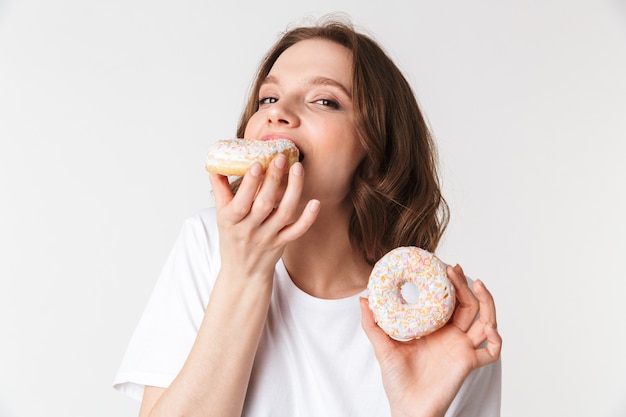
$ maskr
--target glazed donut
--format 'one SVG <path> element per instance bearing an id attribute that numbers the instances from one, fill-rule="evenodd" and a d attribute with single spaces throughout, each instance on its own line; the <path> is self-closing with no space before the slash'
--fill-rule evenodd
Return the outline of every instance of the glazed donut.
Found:
<path id="1" fill-rule="evenodd" d="M 282 152 L 287 158 L 288 166 L 290 166 L 299 160 L 299 151 L 293 142 L 287 139 L 254 140 L 248 139 L 230 139 L 226 140 L 219 140 L 215 142 L 208 152 L 205 166 L 206 170 L 212 173 L 217 173 L 230 176 L 242 176 L 254 162 L 260 162 L 264 172 L 273 158 Z"/>
<path id="2" fill-rule="evenodd" d="M 427 335 L 442 327 L 451 318 L 456 302 L 455 290 L 446 273 L 446 265 L 434 255 L 418 247 L 399 247 L 390 251 L 377 261 L 370 275 L 368 283 L 368 302 L 378 326 L 392 338 L 401 341 L 406 341 Z"/>

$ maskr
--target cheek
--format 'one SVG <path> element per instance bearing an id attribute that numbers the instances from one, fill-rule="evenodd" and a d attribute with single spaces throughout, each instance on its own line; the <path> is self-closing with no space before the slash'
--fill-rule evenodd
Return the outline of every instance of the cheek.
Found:
<path id="1" fill-rule="evenodd" d="M 356 170 L 357 166 L 361 163 L 364 158 L 366 154 L 365 150 L 358 139 L 358 138 L 354 137 L 354 142 L 351 150 L 352 160 L 352 170 Z"/>
<path id="2" fill-rule="evenodd" d="M 254 138 L 254 137 L 257 133 L 258 129 L 256 129 L 258 122 L 259 116 L 258 118 L 258 113 L 256 113 L 249 119 L 244 132 L 244 137 L 250 139 Z"/>

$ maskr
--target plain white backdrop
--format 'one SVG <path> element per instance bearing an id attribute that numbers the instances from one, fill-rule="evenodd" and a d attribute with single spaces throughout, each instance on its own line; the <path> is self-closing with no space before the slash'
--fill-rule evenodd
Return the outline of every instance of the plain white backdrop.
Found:
<path id="1" fill-rule="evenodd" d="M 626 6 L 623 1 L 552 0 L 529 2 L 471 1 L 378 1 L 321 0 L 304 6 L 287 0 L 235 2 L 136 0 L 3 0 L 0 9 L 0 417 L 136 416 L 138 405 L 111 389 L 111 382 L 155 280 L 184 218 L 210 204 L 209 183 L 202 164 L 210 141 L 232 135 L 258 60 L 287 26 L 334 11 L 343 11 L 384 45 L 412 83 L 439 145 L 444 190 L 452 211 L 452 222 L 438 254 L 449 263 L 461 262 L 469 276 L 485 280 L 497 299 L 500 330 L 504 338 L 503 416 L 626 416 L 626 316 L 624 262 L 626 250 Z"/>

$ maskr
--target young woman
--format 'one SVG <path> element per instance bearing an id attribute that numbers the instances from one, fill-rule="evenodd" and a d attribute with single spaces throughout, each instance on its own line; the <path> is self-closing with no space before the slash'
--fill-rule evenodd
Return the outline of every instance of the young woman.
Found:
<path id="1" fill-rule="evenodd" d="M 447 222 L 447 209 L 438 184 L 434 146 L 413 94 L 401 72 L 372 39 L 356 32 L 350 25 L 332 22 L 318 26 L 298 28 L 286 33 L 269 52 L 261 66 L 239 126 L 238 137 L 265 139 L 277 137 L 290 138 L 302 152 L 302 161 L 288 168 L 284 157 L 277 156 L 264 174 L 258 164 L 251 167 L 233 192 L 226 176 L 210 175 L 217 207 L 203 211 L 186 221 L 127 351 L 116 381 L 116 387 L 142 400 L 140 416 L 497 416 L 500 408 L 500 337 L 497 332 L 493 298 L 479 280 L 471 290 L 460 266 L 448 267 L 448 273 L 457 290 L 458 304 L 451 322 L 433 334 L 411 342 L 395 342 L 377 327 L 363 295 L 374 262 L 397 246 L 418 246 L 434 252 Z"/>

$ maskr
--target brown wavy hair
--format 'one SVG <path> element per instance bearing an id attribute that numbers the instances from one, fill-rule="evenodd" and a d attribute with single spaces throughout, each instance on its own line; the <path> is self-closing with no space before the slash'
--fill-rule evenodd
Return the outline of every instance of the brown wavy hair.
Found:
<path id="1" fill-rule="evenodd" d="M 258 109 L 259 89 L 278 57 L 289 47 L 302 40 L 321 38 L 335 42 L 349 49 L 353 58 L 352 80 L 356 130 L 358 138 L 367 153 L 355 172 L 351 196 L 354 209 L 349 227 L 349 233 L 352 244 L 359 249 L 369 263 L 373 264 L 388 251 L 398 246 L 417 246 L 434 253 L 448 223 L 449 211 L 441 192 L 438 175 L 436 149 L 429 129 L 416 100 L 414 92 L 401 72 L 376 41 L 364 34 L 357 32 L 351 24 L 336 20 L 330 20 L 311 26 L 299 27 L 285 32 L 264 58 L 259 68 L 238 126 L 237 137 L 243 137 L 248 120 Z"/>

